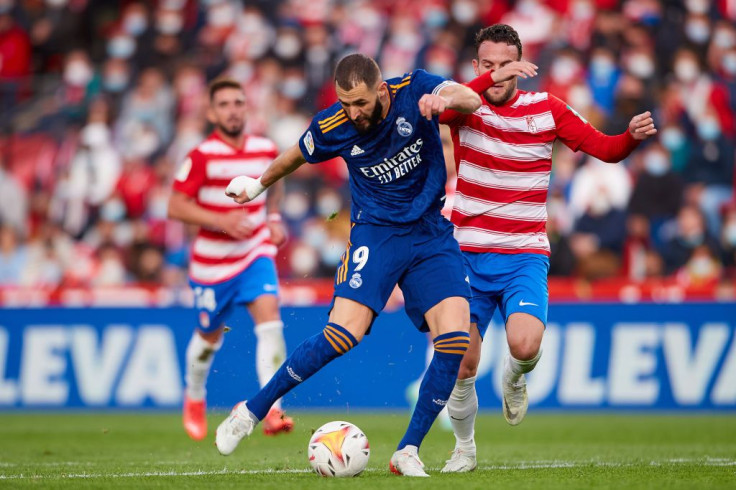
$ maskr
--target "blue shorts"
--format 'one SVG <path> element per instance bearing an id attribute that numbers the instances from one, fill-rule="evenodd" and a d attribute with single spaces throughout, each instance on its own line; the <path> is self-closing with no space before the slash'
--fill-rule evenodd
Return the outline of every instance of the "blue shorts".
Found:
<path id="1" fill-rule="evenodd" d="M 548 307 L 548 286 L 547 277 L 549 269 L 549 259 L 546 255 L 528 253 L 516 254 L 483 253 L 463 252 L 467 273 L 469 277 L 472 294 L 470 305 L 471 322 L 477 324 L 480 334 L 484 335 L 496 309 L 498 307 L 505 323 L 511 314 L 520 312 L 529 314 L 539 319 L 546 327 Z"/>
<path id="2" fill-rule="evenodd" d="M 454 237 L 452 224 L 438 213 L 436 216 L 425 217 L 413 224 L 388 226 L 361 223 L 353 225 L 348 246 L 335 277 L 335 297 L 348 298 L 369 307 L 377 315 L 384 307 L 397 283 L 404 294 L 406 313 L 417 328 L 423 331 L 429 331 L 423 315 L 442 300 L 451 297 L 471 297 L 465 273 L 462 254 Z"/>
<path id="3" fill-rule="evenodd" d="M 278 280 L 275 265 L 272 259 L 268 257 L 259 257 L 239 274 L 224 282 L 216 284 L 202 284 L 190 279 L 190 285 L 194 293 L 195 310 L 197 314 L 197 328 L 205 333 L 214 331 L 221 327 L 230 315 L 235 306 L 251 303 L 258 297 L 265 294 L 278 295 Z"/>

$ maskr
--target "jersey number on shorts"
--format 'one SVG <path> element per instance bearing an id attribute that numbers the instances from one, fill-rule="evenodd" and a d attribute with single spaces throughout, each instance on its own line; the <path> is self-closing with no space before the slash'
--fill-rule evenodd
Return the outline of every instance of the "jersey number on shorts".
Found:
<path id="1" fill-rule="evenodd" d="M 214 311 L 217 307 L 214 289 L 208 288 L 196 287 L 194 289 L 195 301 L 195 305 L 196 309 L 205 309 L 209 311 Z"/>
<path id="2" fill-rule="evenodd" d="M 359 271 L 364 268 L 368 260 L 369 256 L 369 250 L 367 246 L 361 246 L 354 251 L 353 256 L 353 262 L 359 265 L 353 271 Z"/>

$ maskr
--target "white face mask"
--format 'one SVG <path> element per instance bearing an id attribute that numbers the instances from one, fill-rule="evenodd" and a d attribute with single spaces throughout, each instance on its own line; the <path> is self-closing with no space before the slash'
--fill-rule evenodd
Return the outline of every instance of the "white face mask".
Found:
<path id="1" fill-rule="evenodd" d="M 666 155 L 658 151 L 650 151 L 644 158 L 644 165 L 646 172 L 653 176 L 658 177 L 666 174 L 670 167 L 668 159 Z"/>
<path id="2" fill-rule="evenodd" d="M 216 4 L 208 10 L 207 20 L 210 25 L 216 28 L 221 28 L 229 26 L 233 24 L 235 20 L 232 10 L 228 4 L 224 3 L 220 4 Z"/>
<path id="3" fill-rule="evenodd" d="M 568 83 L 573 80 L 578 71 L 578 63 L 574 60 L 568 57 L 561 57 L 554 61 L 551 68 L 551 77 L 557 82 L 563 84 Z"/>
<path id="4" fill-rule="evenodd" d="M 686 7 L 689 12 L 699 14 L 703 14 L 707 13 L 709 6 L 711 0 L 686 0 L 685 3 Z"/>
<path id="5" fill-rule="evenodd" d="M 654 75 L 655 69 L 654 61 L 647 55 L 639 53 L 632 56 L 628 61 L 628 69 L 631 74 L 641 79 L 649 79 Z"/>
<path id="6" fill-rule="evenodd" d="M 732 75 L 736 75 L 736 51 L 732 51 L 722 57 L 721 64 L 722 68 L 727 74 Z"/>
<path id="7" fill-rule="evenodd" d="M 732 30 L 722 28 L 715 31 L 714 35 L 712 40 L 715 46 L 723 49 L 727 49 L 731 48 L 736 45 L 736 36 Z"/>
<path id="8" fill-rule="evenodd" d="M 724 226 L 723 235 L 724 240 L 726 244 L 733 248 L 736 248 L 736 221 L 732 220 Z"/>
<path id="9" fill-rule="evenodd" d="M 457 0 L 452 4 L 451 11 L 453 18 L 461 24 L 466 25 L 472 24 L 475 20 L 477 16 L 477 7 L 476 3 L 463 0 Z"/>
<path id="10" fill-rule="evenodd" d="M 143 33 L 147 29 L 148 23 L 146 16 L 141 13 L 134 13 L 126 16 L 123 22 L 123 29 L 129 34 L 136 37 Z"/>
<path id="11" fill-rule="evenodd" d="M 286 59 L 293 59 L 300 53 L 302 46 L 300 39 L 297 35 L 289 34 L 282 34 L 277 39 L 274 48 L 275 53 L 281 58 Z"/>
<path id="12" fill-rule="evenodd" d="M 114 37 L 107 43 L 107 51 L 111 58 L 127 59 L 131 57 L 135 51 L 136 47 L 136 40 L 128 35 Z"/>
<path id="13" fill-rule="evenodd" d="M 686 83 L 690 83 L 696 80 L 700 74 L 700 71 L 698 66 L 694 61 L 687 59 L 677 61 L 674 67 L 674 71 L 677 78 L 681 81 Z"/>
<path id="14" fill-rule="evenodd" d="M 710 36 L 710 27 L 707 23 L 697 20 L 699 21 L 690 21 L 686 23 L 685 28 L 685 32 L 687 37 L 693 42 L 697 44 L 703 44 L 707 42 Z"/>
<path id="15" fill-rule="evenodd" d="M 663 146 L 670 151 L 672 151 L 681 148 L 685 140 L 683 132 L 679 129 L 675 127 L 669 127 L 662 130 L 660 134 L 660 140 Z"/>
<path id="16" fill-rule="evenodd" d="M 292 271 L 299 276 L 306 276 L 312 273 L 316 268 L 318 264 L 318 258 L 315 250 L 310 247 L 305 245 L 301 245 L 296 247 L 292 252 L 289 261 Z"/>
<path id="17" fill-rule="evenodd" d="M 73 61 L 67 64 L 64 71 L 64 80 L 70 85 L 77 87 L 84 87 L 91 81 L 93 74 L 91 67 L 84 61 L 79 60 Z"/>
<path id="18" fill-rule="evenodd" d="M 169 35 L 175 35 L 179 33 L 183 27 L 184 22 L 182 17 L 177 14 L 171 13 L 162 16 L 158 18 L 157 23 L 157 28 L 162 34 Z"/>

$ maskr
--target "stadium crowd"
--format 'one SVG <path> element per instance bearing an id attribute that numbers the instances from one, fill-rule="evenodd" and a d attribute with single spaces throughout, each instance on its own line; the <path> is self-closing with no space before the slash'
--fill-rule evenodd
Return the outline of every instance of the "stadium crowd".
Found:
<path id="1" fill-rule="evenodd" d="M 105 1 L 83 0 L 0 0 L 0 285 L 39 287 L 139 284 L 185 285 L 189 241 L 194 231 L 166 218 L 167 201 L 176 167 L 206 135 L 207 82 L 224 74 L 245 84 L 249 106 L 247 131 L 272 138 L 281 147 L 295 141 L 308 124 L 310 115 L 336 100 L 331 76 L 335 61 L 355 50 L 378 59 L 386 79 L 419 68 L 464 82 L 473 78 L 473 35 L 482 27 L 500 21 L 515 26 L 524 42 L 524 57 L 540 66 L 540 77 L 520 81 L 520 89 L 552 92 L 609 135 L 622 132 L 633 115 L 652 109 L 659 131 L 657 138 L 641 147 L 621 165 L 610 165 L 572 152 L 563 145 L 556 146 L 548 206 L 552 253 L 550 274 L 588 279 L 624 277 L 633 281 L 672 276 L 689 285 L 736 281 L 736 199 L 733 194 L 736 130 L 736 0 L 385 0 L 207 0 Z M 292 235 L 276 259 L 282 278 L 332 277 L 347 243 L 349 206 L 344 163 L 334 161 L 304 168 L 288 178 L 283 213 Z M 448 169 L 454 172 L 450 134 L 446 133 Z"/>

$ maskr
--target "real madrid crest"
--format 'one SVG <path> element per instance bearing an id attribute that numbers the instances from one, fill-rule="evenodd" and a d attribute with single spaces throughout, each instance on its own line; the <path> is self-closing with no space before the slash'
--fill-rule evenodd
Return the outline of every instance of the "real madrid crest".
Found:
<path id="1" fill-rule="evenodd" d="M 356 272 L 352 276 L 349 282 L 349 286 L 354 289 L 355 289 L 359 288 L 362 284 L 362 279 L 360 273 Z"/>
<path id="2" fill-rule="evenodd" d="M 411 135 L 413 131 L 413 127 L 410 123 L 406 121 L 404 117 L 399 117 L 396 121 L 397 129 L 398 133 L 403 137 L 407 137 Z"/>

